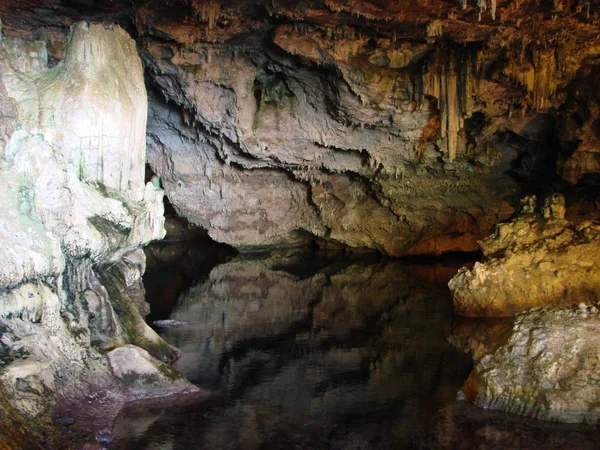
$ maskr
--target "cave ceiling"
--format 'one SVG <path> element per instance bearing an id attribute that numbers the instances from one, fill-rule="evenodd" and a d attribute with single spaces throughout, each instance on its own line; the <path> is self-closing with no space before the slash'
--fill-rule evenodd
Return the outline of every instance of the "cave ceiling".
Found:
<path id="1" fill-rule="evenodd" d="M 399 47 L 409 42 L 425 43 L 431 49 L 436 43 L 447 42 L 477 45 L 486 52 L 480 52 L 480 63 L 488 78 L 493 78 L 498 64 L 518 66 L 516 70 L 503 70 L 518 81 L 524 65 L 539 67 L 549 63 L 546 53 L 552 53 L 559 70 L 552 74 L 551 94 L 558 93 L 545 104 L 526 105 L 541 108 L 560 105 L 565 101 L 558 88 L 566 87 L 586 59 L 595 58 L 600 54 L 600 17 L 597 2 L 577 0 L 444 1 L 436 0 L 372 1 L 344 0 L 315 0 L 293 1 L 269 0 L 168 0 L 127 1 L 123 0 L 98 1 L 88 0 L 5 0 L 0 5 L 0 14 L 4 34 L 65 42 L 69 26 L 80 20 L 119 23 L 135 37 L 150 36 L 183 48 L 205 43 L 221 44 L 245 42 L 249 36 L 260 34 L 271 36 L 277 27 L 295 25 L 294 32 L 301 35 L 317 29 L 330 39 L 342 37 L 351 42 L 357 34 L 369 37 L 365 51 L 375 52 L 381 40 L 390 40 L 393 46 Z"/>
<path id="2" fill-rule="evenodd" d="M 574 0 L 535 1 L 531 0 L 481 1 L 406 0 L 402 1 L 315 0 L 293 1 L 269 0 L 155 0 L 137 1 L 115 0 L 103 1 L 69 0 L 5 0 L 0 6 L 0 15 L 4 18 L 4 33 L 31 31 L 48 26 L 67 27 L 74 21 L 85 20 L 126 22 L 131 19 L 159 29 L 163 27 L 178 27 L 188 33 L 186 40 L 223 42 L 239 34 L 257 29 L 271 23 L 300 22 L 320 27 L 349 26 L 364 28 L 365 32 L 402 39 L 429 39 L 428 26 L 434 21 L 441 27 L 444 38 L 464 43 L 493 40 L 498 40 L 498 45 L 509 45 L 516 40 L 523 40 L 525 45 L 551 46 L 557 43 L 598 45 L 598 7 L 595 2 Z"/>

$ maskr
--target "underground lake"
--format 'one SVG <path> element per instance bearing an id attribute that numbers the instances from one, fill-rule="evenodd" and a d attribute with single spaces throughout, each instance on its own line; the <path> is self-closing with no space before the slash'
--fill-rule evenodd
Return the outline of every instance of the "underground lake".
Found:
<path id="1" fill-rule="evenodd" d="M 210 392 L 208 399 L 181 405 L 129 405 L 118 416 L 110 449 L 394 449 L 504 449 L 509 448 L 596 449 L 600 441 L 596 426 L 558 424 L 478 409 L 464 401 L 460 390 L 474 363 L 469 353 L 483 341 L 502 340 L 501 328 L 510 327 L 512 319 L 480 321 L 453 316 L 451 296 L 446 283 L 465 261 L 420 259 L 391 260 L 372 255 L 346 255 L 334 252 L 310 252 L 300 249 L 231 256 L 207 256 L 206 249 L 179 243 L 151 245 L 146 251 L 149 265 L 144 279 L 149 303 L 155 306 L 148 317 L 166 341 L 180 349 L 183 355 L 173 366 L 196 385 Z"/>

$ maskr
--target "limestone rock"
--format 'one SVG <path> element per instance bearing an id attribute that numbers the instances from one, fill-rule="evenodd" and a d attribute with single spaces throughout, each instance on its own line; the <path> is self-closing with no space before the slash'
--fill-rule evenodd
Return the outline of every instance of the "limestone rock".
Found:
<path id="1" fill-rule="evenodd" d="M 240 248 L 299 243 L 308 235 L 340 243 L 350 247 L 376 249 L 395 256 L 411 253 L 440 253 L 459 250 L 477 250 L 476 241 L 498 220 L 508 216 L 511 209 L 499 196 L 490 192 L 483 181 L 465 164 L 456 163 L 452 170 L 437 165 L 433 168 L 396 161 L 394 170 L 375 160 L 363 163 L 355 152 L 333 150 L 314 163 L 305 161 L 301 167 L 289 146 L 273 160 L 241 158 L 240 154 L 227 144 L 185 122 L 179 111 L 165 105 L 159 98 L 152 96 L 150 104 L 148 159 L 155 173 L 159 174 L 167 194 L 176 211 L 194 224 L 205 229 L 213 239 Z M 298 128 L 292 124 L 285 130 Z"/>
<path id="2" fill-rule="evenodd" d="M 98 277 L 106 292 L 105 296 L 118 322 L 120 333 L 117 335 L 121 341 L 115 345 L 121 345 L 126 342 L 141 347 L 162 361 L 170 363 L 176 360 L 180 355 L 179 351 L 162 340 L 153 329 L 146 324 L 143 318 L 148 311 L 148 306 L 145 301 L 145 291 L 141 279 L 145 265 L 145 256 L 142 250 L 137 250 L 126 255 L 123 260 L 104 268 L 99 272 Z M 103 320 L 107 315 L 98 314 L 95 319 Z M 105 343 L 104 348 L 110 348 Z"/>
<path id="3" fill-rule="evenodd" d="M 18 117 L 13 115 L 13 123 L 21 125 L 9 137 L 0 162 L 0 169 L 6 181 L 0 191 L 6 209 L 0 225 L 0 235 L 6 241 L 1 250 L 8 262 L 0 273 L 0 285 L 6 287 L 41 277 L 55 276 L 62 272 L 65 263 L 60 246 L 68 257 L 80 258 L 88 255 L 97 262 L 108 259 L 118 260 L 123 253 L 140 244 L 164 236 L 162 190 L 151 184 L 144 186 L 144 139 L 146 119 L 146 99 L 140 62 L 133 43 L 122 30 L 98 25 L 78 25 L 73 31 L 67 59 L 53 70 L 47 70 L 47 52 L 41 43 L 34 44 L 21 39 L 5 39 L 1 41 L 0 64 L 2 71 L 2 89 L 7 97 L 17 103 Z M 100 124 L 107 125 L 105 139 L 98 135 L 97 145 L 82 146 L 82 137 Z M 134 117 L 130 131 L 116 124 L 109 127 L 104 119 Z M 111 82 L 105 82 L 107 58 L 111 58 Z M 93 109 L 93 114 L 68 106 L 73 102 Z M 129 69 L 115 73 L 118 58 Z M 96 56 L 88 61 L 84 58 L 93 50 Z M 115 170 L 114 165 L 127 169 L 126 174 Z M 118 108 L 117 112 L 106 109 L 107 105 Z M 118 133 L 128 132 L 127 140 Z M 123 184 L 115 178 L 128 181 Z M 118 84 L 122 77 L 126 82 Z"/>
<path id="4" fill-rule="evenodd" d="M 576 308 L 555 310 L 538 310 L 518 315 L 508 342 L 493 353 L 482 358 L 476 366 L 464 385 L 463 389 L 468 399 L 480 407 L 498 410 L 545 420 L 596 423 L 600 418 L 598 399 L 600 395 L 600 355 L 598 340 L 600 333 L 600 316 L 596 307 L 583 305 Z"/>
<path id="5" fill-rule="evenodd" d="M 56 276 L 64 270 L 65 259 L 60 246 L 60 240 L 55 236 L 47 232 L 46 228 L 37 220 L 31 216 L 33 205 L 33 191 L 22 175 L 15 173 L 12 167 L 0 159 L 0 175 L 3 181 L 0 191 L 0 201 L 3 206 L 0 216 L 0 253 L 3 263 L 0 267 L 0 287 L 5 289 L 16 286 L 23 282 L 39 278 Z"/>
<path id="6" fill-rule="evenodd" d="M 11 412 L 45 428 L 53 409 L 66 409 L 79 433 L 90 433 L 97 422 L 109 425 L 124 403 L 139 396 L 111 373 L 104 351 L 132 342 L 145 347 L 156 357 L 171 362 L 178 354 L 146 325 L 139 311 L 145 312 L 141 279 L 146 260 L 139 246 L 164 236 L 163 192 L 158 183 L 144 183 L 145 155 L 146 96 L 141 65 L 133 40 L 119 27 L 79 24 L 73 28 L 64 62 L 48 70 L 45 45 L 12 38 L 0 39 L 0 175 L 4 182 L 0 186 L 0 255 L 3 259 L 0 275 L 0 340 L 2 367 L 1 397 L 12 403 Z M 181 392 L 162 385 L 157 393 Z M 86 421 L 86 414 L 95 415 L 92 428 Z M 100 273 L 112 270 L 113 277 L 101 277 Z"/>
<path id="7" fill-rule="evenodd" d="M 449 284 L 454 298 L 455 313 L 467 316 L 509 316 L 537 306 L 563 306 L 585 302 L 597 303 L 600 299 L 600 273 L 597 269 L 600 264 L 600 225 L 590 222 L 585 222 L 575 225 L 564 219 L 564 198 L 555 196 L 543 207 L 545 218 L 537 214 L 525 214 L 517 216 L 513 221 L 499 224 L 494 234 L 480 242 L 486 261 L 475 264 L 472 270 L 462 268 Z"/>
<path id="8" fill-rule="evenodd" d="M 0 317 L 11 318 L 18 318 L 30 322 L 40 322 L 42 314 L 42 306 L 48 293 L 46 288 L 42 285 L 30 284 L 24 284 L 20 289 L 16 289 L 0 295 Z"/>
<path id="9" fill-rule="evenodd" d="M 155 359 L 146 351 L 133 345 L 126 345 L 110 351 L 107 356 L 113 375 L 124 383 L 133 392 L 139 397 L 162 395 L 167 395 L 177 393 L 186 390 L 193 391 L 198 389 L 184 379 L 182 375 L 167 365 Z"/>
<path id="10" fill-rule="evenodd" d="M 14 362 L 2 373 L 1 378 L 3 388 L 18 410 L 25 412 L 34 417 L 47 412 L 52 402 L 55 386 L 54 378 L 50 362 L 33 358 L 28 358 Z"/>
<path id="11" fill-rule="evenodd" d="M 144 163 L 147 98 L 143 80 L 142 68 L 134 42 L 121 28 L 95 24 L 79 23 L 73 27 L 63 62 L 34 81 L 21 74 L 4 74 L 9 92 L 21 105 L 21 120 L 31 128 L 38 127 L 48 141 L 54 144 L 67 162 L 71 172 L 77 174 L 80 180 L 101 185 L 110 191 L 120 191 L 135 201 L 141 201 L 144 193 Z M 26 106 L 23 97 L 29 96 L 37 98 L 39 105 L 37 109 Z M 126 154 L 122 151 L 124 147 L 130 149 Z M 32 84 L 36 88 L 29 92 Z"/>

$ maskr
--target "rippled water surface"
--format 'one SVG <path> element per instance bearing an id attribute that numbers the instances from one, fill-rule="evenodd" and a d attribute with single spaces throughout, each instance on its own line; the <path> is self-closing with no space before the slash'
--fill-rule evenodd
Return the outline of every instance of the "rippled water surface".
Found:
<path id="1" fill-rule="evenodd" d="M 457 394 L 473 363 L 467 355 L 450 344 L 453 320 L 447 282 L 456 271 L 458 265 L 422 264 L 286 252 L 250 257 L 239 256 L 211 268 L 211 258 L 184 246 L 155 247 L 150 254 L 146 286 L 153 309 L 151 320 L 169 318 L 185 324 L 159 330 L 164 339 L 184 352 L 175 367 L 195 384 L 218 394 L 204 403 L 173 407 L 149 406 L 127 410 L 119 418 L 112 448 L 183 449 L 366 449 L 443 448 L 597 448 L 594 431 L 552 426 L 481 411 L 456 401 Z"/>

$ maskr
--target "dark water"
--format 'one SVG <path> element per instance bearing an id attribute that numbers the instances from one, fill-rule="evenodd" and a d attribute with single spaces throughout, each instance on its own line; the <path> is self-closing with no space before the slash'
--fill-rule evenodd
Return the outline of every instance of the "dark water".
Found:
<path id="1" fill-rule="evenodd" d="M 194 253 L 192 249 L 176 246 L 157 249 L 150 256 L 146 285 L 153 308 L 153 319 L 169 318 L 187 322 L 184 326 L 160 330 L 161 336 L 184 352 L 175 367 L 194 383 L 219 394 L 203 404 L 133 408 L 124 412 L 117 422 L 116 437 L 110 448 L 129 449 L 372 449 L 439 448 L 597 448 L 596 431 L 524 421 L 511 416 L 486 413 L 455 400 L 472 364 L 471 358 L 451 344 L 454 320 L 446 281 L 456 272 L 458 265 L 430 265 L 286 252 L 250 257 L 237 257 L 211 268 L 211 258 Z"/>

